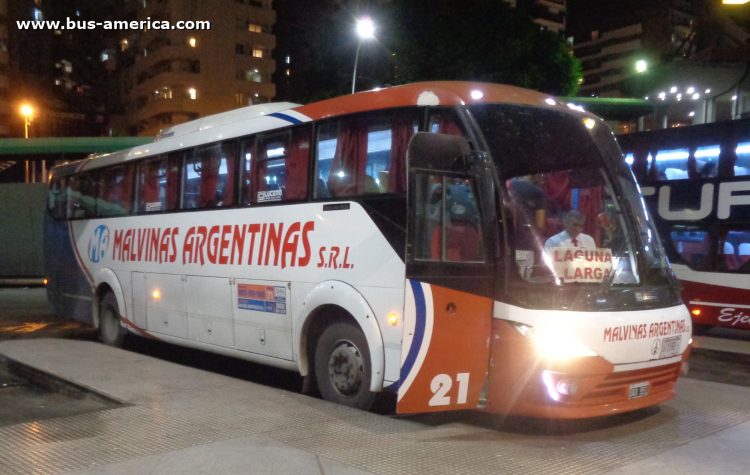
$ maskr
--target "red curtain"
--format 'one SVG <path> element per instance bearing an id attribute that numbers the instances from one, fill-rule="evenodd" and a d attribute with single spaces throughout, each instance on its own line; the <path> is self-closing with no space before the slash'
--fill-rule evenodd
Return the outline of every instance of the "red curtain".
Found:
<path id="1" fill-rule="evenodd" d="M 177 153 L 178 154 L 171 154 L 167 161 L 167 166 L 166 201 L 166 206 L 167 210 L 175 210 L 179 205 L 180 174 L 181 154 Z"/>
<path id="2" fill-rule="evenodd" d="M 223 154 L 226 158 L 226 163 L 227 171 L 223 193 L 222 206 L 231 206 L 234 202 L 234 196 L 236 179 L 235 181 L 237 162 L 237 149 L 235 141 L 230 143 L 225 143 L 223 147 Z"/>
<path id="3" fill-rule="evenodd" d="M 442 114 L 437 114 L 432 117 L 431 123 L 438 123 L 438 132 L 436 133 L 457 136 L 461 136 L 463 135 L 460 128 L 455 121 L 451 115 L 446 113 L 440 113 Z"/>
<path id="4" fill-rule="evenodd" d="M 367 162 L 368 127 L 365 121 L 343 125 L 339 135 L 330 173 L 328 184 L 329 191 L 332 197 L 358 195 L 364 193 L 365 173 Z"/>
<path id="5" fill-rule="evenodd" d="M 407 186 L 407 171 L 406 154 L 409 141 L 414 134 L 414 124 L 406 120 L 395 120 L 392 129 L 392 138 L 388 176 L 388 192 L 406 192 Z"/>
<path id="6" fill-rule="evenodd" d="M 730 177 L 734 176 L 734 168 L 737 160 L 736 149 L 738 145 L 738 140 L 731 140 L 721 147 L 721 150 L 719 158 L 718 171 L 718 175 L 724 177 Z"/>
<path id="7" fill-rule="evenodd" d="M 132 208 L 133 182 L 135 170 L 135 166 L 131 165 L 125 165 L 120 198 L 121 207 L 125 213 L 129 213 Z"/>
<path id="8" fill-rule="evenodd" d="M 140 177 L 143 190 L 142 194 L 143 204 L 141 211 L 146 211 L 146 204 L 151 203 L 160 202 L 159 189 L 159 179 L 161 164 L 162 160 L 158 159 L 146 162 L 142 164 L 141 177 Z"/>
<path id="9" fill-rule="evenodd" d="M 268 191 L 268 185 L 265 178 L 268 174 L 268 160 L 262 160 L 256 159 L 252 164 L 252 169 L 251 174 L 252 180 L 249 192 L 249 203 L 257 203 L 258 201 L 257 197 L 259 191 Z M 262 153 L 258 155 L 263 157 L 266 153 L 265 149 L 261 149 Z"/>
<path id="10" fill-rule="evenodd" d="M 204 208 L 215 207 L 217 203 L 216 199 L 219 176 L 220 159 L 218 146 L 211 149 L 200 151 L 201 169 L 201 173 L 199 193 L 199 207 Z"/>
<path id="11" fill-rule="evenodd" d="M 595 186 L 587 188 L 580 188 L 578 194 L 578 210 L 586 216 L 583 232 L 593 238 L 599 246 L 601 242 L 601 229 L 598 223 L 598 216 L 603 210 L 603 186 Z M 573 191 L 570 184 L 570 175 L 568 171 L 545 174 L 542 188 L 547 198 L 547 210 L 553 210 L 557 209 L 566 212 L 572 209 Z M 562 215 L 557 220 L 547 217 L 544 235 L 548 238 L 562 231 L 564 227 L 561 221 Z"/>
<path id="12" fill-rule="evenodd" d="M 301 200 L 307 198 L 308 166 L 311 139 L 309 127 L 303 129 L 294 131 L 291 149 L 285 163 L 285 187 L 283 196 L 283 200 Z"/>

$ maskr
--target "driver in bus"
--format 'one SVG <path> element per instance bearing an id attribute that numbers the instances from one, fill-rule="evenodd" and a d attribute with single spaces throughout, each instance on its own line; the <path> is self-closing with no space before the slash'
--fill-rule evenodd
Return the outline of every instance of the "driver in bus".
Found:
<path id="1" fill-rule="evenodd" d="M 586 218 L 586 215 L 576 210 L 571 210 L 564 215 L 563 222 L 565 230 L 549 238 L 545 244 L 545 251 L 550 254 L 552 248 L 563 247 L 577 247 L 595 249 L 597 248 L 595 241 L 591 236 L 582 233 Z"/>

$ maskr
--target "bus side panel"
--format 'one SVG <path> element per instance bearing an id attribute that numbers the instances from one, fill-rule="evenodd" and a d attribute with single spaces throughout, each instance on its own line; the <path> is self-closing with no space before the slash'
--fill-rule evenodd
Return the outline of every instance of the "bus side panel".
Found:
<path id="1" fill-rule="evenodd" d="M 694 324 L 750 329 L 750 276 L 733 274 L 717 274 L 692 272 L 689 279 L 682 276 L 676 270 L 676 275 L 680 278 L 683 286 L 682 296 L 685 303 L 692 312 L 692 319 Z M 733 286 L 722 285 L 720 281 L 725 276 L 733 280 Z M 694 274 L 704 274 L 702 281 L 693 279 Z M 733 287 L 738 284 L 745 288 Z M 706 281 L 713 281 L 716 283 L 710 283 Z"/>
<path id="2" fill-rule="evenodd" d="M 44 256 L 45 268 L 48 281 L 47 289 L 48 299 L 55 315 L 73 318 L 90 324 L 94 323 L 92 308 L 93 291 L 88 279 L 79 262 L 79 257 L 71 239 L 71 230 L 68 222 L 55 220 L 45 211 L 45 235 Z"/>
<path id="3" fill-rule="evenodd" d="M 409 279 L 404 314 L 404 341 L 397 413 L 432 412 L 476 408 L 485 382 L 489 361 L 493 303 L 491 299 L 416 281 Z"/>

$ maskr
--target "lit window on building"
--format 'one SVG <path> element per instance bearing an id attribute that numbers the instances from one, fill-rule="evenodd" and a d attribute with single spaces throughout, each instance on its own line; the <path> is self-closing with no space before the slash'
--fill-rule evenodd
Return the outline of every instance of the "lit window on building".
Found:
<path id="1" fill-rule="evenodd" d="M 286 69 L 286 75 L 289 76 L 290 76 L 290 69 Z"/>
<path id="2" fill-rule="evenodd" d="M 191 100 L 196 100 L 197 98 L 197 93 L 196 89 L 192 88 L 188 90 L 189 96 Z"/>
<path id="3" fill-rule="evenodd" d="M 285 64 L 290 64 L 290 56 L 286 56 L 285 62 L 287 63 Z M 395 56 L 395 53 L 394 54 Z"/>
<path id="4" fill-rule="evenodd" d="M 41 6 L 42 4 L 42 0 L 34 0 L 34 4 L 38 6 Z"/>
<path id="5" fill-rule="evenodd" d="M 196 47 L 197 42 L 196 39 L 197 38 L 191 37 L 188 42 L 191 47 Z"/>
<path id="6" fill-rule="evenodd" d="M 246 97 L 244 93 L 236 93 L 236 101 L 238 105 L 246 105 Z"/>
<path id="7" fill-rule="evenodd" d="M 256 82 L 262 82 L 262 76 L 260 72 L 256 69 L 255 69 L 251 71 L 247 71 L 246 78 L 247 81 Z"/>
<path id="8" fill-rule="evenodd" d="M 43 14 L 41 10 L 37 8 L 34 8 L 33 12 L 33 16 L 35 21 L 43 21 Z"/>
<path id="9" fill-rule="evenodd" d="M 101 52 L 101 61 L 104 62 L 110 59 L 109 54 L 107 52 L 103 52 L 102 54 Z"/>
<path id="10" fill-rule="evenodd" d="M 263 32 L 262 31 L 262 27 L 260 25 L 254 24 L 252 24 L 252 23 L 248 25 L 248 30 L 252 32 L 259 33 Z"/>
<path id="11" fill-rule="evenodd" d="M 253 57 L 259 58 L 263 58 L 263 50 L 261 49 L 253 49 Z"/>
<path id="12" fill-rule="evenodd" d="M 125 51 L 129 46 L 128 40 L 127 39 L 123 39 L 119 42 L 121 49 L 121 51 Z"/>
<path id="13" fill-rule="evenodd" d="M 72 73 L 73 69 L 72 63 L 71 62 L 66 60 L 62 60 L 61 62 L 61 66 L 62 66 L 64 72 L 68 74 Z"/>

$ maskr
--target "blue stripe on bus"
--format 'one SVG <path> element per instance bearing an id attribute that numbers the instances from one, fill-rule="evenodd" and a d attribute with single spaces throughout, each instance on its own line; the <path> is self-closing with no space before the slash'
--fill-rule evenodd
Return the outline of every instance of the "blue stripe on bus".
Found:
<path id="1" fill-rule="evenodd" d="M 420 282 L 413 280 L 409 280 L 411 285 L 415 301 L 416 314 L 415 331 L 414 337 L 406 359 L 401 369 L 399 384 L 403 383 L 406 379 L 411 371 L 415 363 L 423 342 L 426 325 L 426 312 L 425 297 Z"/>
<path id="2" fill-rule="evenodd" d="M 300 124 L 303 122 L 302 121 L 291 116 L 285 114 L 279 113 L 271 113 L 273 114 L 269 114 L 269 116 L 278 118 L 292 123 L 293 124 Z"/>

